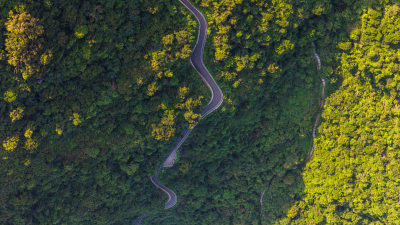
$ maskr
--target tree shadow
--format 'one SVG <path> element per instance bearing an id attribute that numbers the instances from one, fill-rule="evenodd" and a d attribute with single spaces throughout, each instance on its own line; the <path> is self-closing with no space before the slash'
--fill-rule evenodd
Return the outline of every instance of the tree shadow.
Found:
<path id="1" fill-rule="evenodd" d="M 272 98 L 264 96 L 257 98 L 259 104 L 245 103 L 239 108 L 232 110 L 219 111 L 211 115 L 200 122 L 180 151 L 180 158 L 176 165 L 161 176 L 162 183 L 172 189 L 178 196 L 178 204 L 163 214 L 159 213 L 152 218 L 146 218 L 146 224 L 270 224 L 275 220 L 282 217 L 295 199 L 300 197 L 304 187 L 301 177 L 302 164 L 311 146 L 311 138 L 313 115 L 313 106 L 319 104 L 311 97 L 318 95 L 313 93 L 316 88 L 312 87 L 307 89 L 298 87 L 286 98 Z M 259 196 L 265 190 L 262 211 Z M 287 110 L 291 107 L 295 109 Z"/>

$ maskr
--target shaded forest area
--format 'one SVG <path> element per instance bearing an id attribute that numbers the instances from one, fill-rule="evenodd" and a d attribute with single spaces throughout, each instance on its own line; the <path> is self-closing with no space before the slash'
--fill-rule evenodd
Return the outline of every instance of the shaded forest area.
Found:
<path id="1" fill-rule="evenodd" d="M 207 18 L 209 25 L 205 62 L 224 92 L 225 98 L 221 108 L 200 122 L 182 148 L 176 166 L 160 173 L 160 180 L 178 194 L 178 205 L 167 211 L 161 211 L 166 196 L 152 185 L 148 178 L 181 132 L 199 120 L 201 108 L 208 103 L 209 92 L 189 63 L 189 57 L 196 38 L 197 21 L 178 1 L 152 0 L 112 1 L 0 1 L 0 122 L 0 184 L 0 224 L 130 224 L 144 212 L 149 215 L 143 224 L 311 224 L 344 223 L 374 224 L 398 223 L 398 167 L 395 162 L 398 157 L 398 115 L 399 7 L 385 1 L 329 0 L 216 1 L 206 0 L 193 2 Z M 303 163 L 312 145 L 312 126 L 319 109 L 320 76 L 326 78 L 331 95 L 326 101 L 314 157 L 305 168 Z M 317 73 L 311 46 L 313 40 L 316 44 L 323 64 L 321 73 Z M 262 209 L 258 200 L 265 189 Z"/>

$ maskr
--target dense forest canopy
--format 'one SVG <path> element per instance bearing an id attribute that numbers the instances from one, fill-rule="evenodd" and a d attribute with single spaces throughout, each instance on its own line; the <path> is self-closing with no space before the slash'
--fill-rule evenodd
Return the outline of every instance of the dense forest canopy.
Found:
<path id="1" fill-rule="evenodd" d="M 400 139 L 399 115 L 400 111 L 399 104 L 400 77 L 399 73 L 400 51 L 398 46 L 400 34 L 400 5 L 388 5 L 379 9 L 366 9 L 361 16 L 361 21 L 352 31 L 348 42 L 339 43 L 339 47 L 344 51 L 340 55 L 341 65 L 338 72 L 344 79 L 339 89 L 327 99 L 323 115 L 324 121 L 320 127 L 320 134 L 314 159 L 307 166 L 303 175 L 305 185 L 304 198 L 294 204 L 287 214 L 291 221 L 290 224 L 400 224 L 400 190 L 399 175 L 400 167 L 398 163 Z"/>
<path id="2" fill-rule="evenodd" d="M 201 119 L 201 109 L 208 103 L 210 93 L 188 61 L 197 37 L 197 21 L 178 0 L 82 1 L 73 0 L 13 1 L 0 0 L 0 184 L 0 224 L 132 224 L 143 213 L 149 214 L 143 224 L 399 224 L 399 218 L 399 116 L 400 6 L 387 0 L 374 1 L 360 0 L 223 0 L 196 0 L 192 2 L 207 18 L 209 30 L 204 61 L 223 91 L 225 98 L 222 107 L 199 123 L 181 149 L 176 166 L 160 174 L 160 180 L 178 194 L 178 205 L 164 212 L 161 208 L 167 197 L 150 183 L 149 177 L 184 129 L 191 128 Z M 303 163 L 312 145 L 312 129 L 314 118 L 319 112 L 320 78 L 327 79 L 329 96 L 326 101 L 319 128 L 314 157 L 307 165 Z M 310 42 L 315 42 L 322 61 L 322 71 L 318 73 Z"/>

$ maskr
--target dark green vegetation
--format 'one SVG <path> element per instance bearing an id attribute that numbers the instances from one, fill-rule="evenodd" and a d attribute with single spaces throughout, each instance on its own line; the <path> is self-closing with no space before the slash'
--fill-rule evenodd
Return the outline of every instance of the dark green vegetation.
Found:
<path id="1" fill-rule="evenodd" d="M 144 224 L 323 224 L 328 223 L 357 224 L 399 224 L 399 168 L 395 160 L 399 158 L 398 84 L 399 56 L 399 6 L 376 1 L 332 0 L 217 1 L 207 0 L 194 2 L 208 18 L 210 31 L 205 62 L 221 87 L 226 97 L 221 108 L 199 123 L 183 147 L 176 166 L 161 174 L 161 181 L 178 194 L 178 205 L 166 212 L 162 211 L 165 195 L 153 186 L 148 178 L 181 131 L 198 120 L 201 107 L 207 104 L 208 90 L 190 65 L 188 58 L 195 41 L 197 29 L 197 22 L 178 1 L 154 0 L 108 1 L 0 1 L 0 122 L 0 224 L 130 224 L 143 213 L 149 214 Z M 311 147 L 312 122 L 318 110 L 319 76 L 327 77 L 329 90 L 333 94 L 327 99 L 314 158 L 304 169 L 303 161 Z M 310 42 L 314 40 L 323 63 L 322 73 L 317 74 Z M 259 196 L 266 189 L 262 218 L 260 218 Z"/>

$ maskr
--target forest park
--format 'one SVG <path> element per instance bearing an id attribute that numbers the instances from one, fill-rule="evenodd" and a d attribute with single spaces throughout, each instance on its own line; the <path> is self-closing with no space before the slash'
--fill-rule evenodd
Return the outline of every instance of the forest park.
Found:
<path id="1" fill-rule="evenodd" d="M 400 5 L 394 1 L 384 0 L 249 0 L 197 0 L 191 1 L 206 17 L 209 26 L 204 62 L 225 95 L 221 108 L 200 121 L 201 111 L 210 99 L 210 92 L 188 61 L 196 41 L 198 28 L 196 18 L 178 1 L 155 0 L 19 1 L 0 1 L 0 224 L 132 224 L 145 212 L 148 216 L 142 224 L 400 224 L 400 169 L 398 165 L 400 138 L 399 115 Z M 178 205 L 166 211 L 162 210 L 167 197 L 149 181 L 149 177 L 185 129 L 199 122 L 179 152 L 175 166 L 160 173 L 160 181 L 178 194 Z M 314 155 L 309 163 L 304 163 L 312 145 L 312 128 L 315 117 L 322 111 Z M 327 96 L 323 112 L 318 105 L 321 88 L 320 77 L 327 81 Z M 318 72 L 311 46 L 313 41 L 321 58 L 322 70 Z"/>

